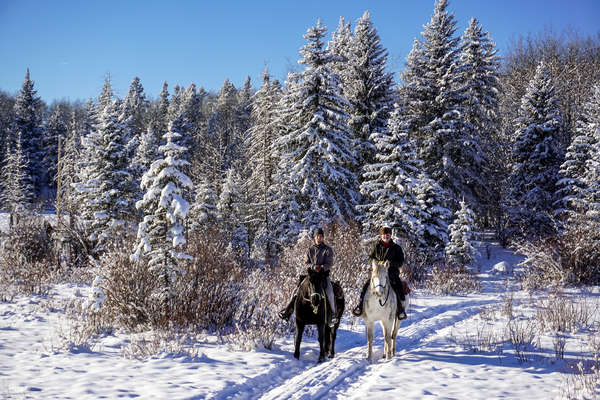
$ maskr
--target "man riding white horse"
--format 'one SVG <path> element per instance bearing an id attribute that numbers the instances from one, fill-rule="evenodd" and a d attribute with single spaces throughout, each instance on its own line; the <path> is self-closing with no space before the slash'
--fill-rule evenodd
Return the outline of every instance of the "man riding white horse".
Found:
<path id="1" fill-rule="evenodd" d="M 308 249 L 305 264 L 319 272 L 324 271 L 326 282 L 326 295 L 331 307 L 331 312 L 327 313 L 327 323 L 332 328 L 338 321 L 336 314 L 336 308 L 333 287 L 329 276 L 333 261 L 333 251 L 331 247 L 327 246 L 324 242 L 324 234 L 323 229 L 319 228 L 314 231 L 314 244 Z M 285 309 L 281 310 L 278 314 L 281 319 L 288 320 L 293 312 L 297 290 L 295 290 L 291 299 Z"/>
<path id="2" fill-rule="evenodd" d="M 390 265 L 388 272 L 390 282 L 396 294 L 397 302 L 397 319 L 404 320 L 407 316 L 401 302 L 405 300 L 405 296 L 401 279 L 399 275 L 400 269 L 404 261 L 404 254 L 401 246 L 393 242 L 391 238 L 392 230 L 387 226 L 380 229 L 380 237 L 369 255 L 369 261 L 375 260 L 380 263 L 384 263 L 385 261 L 389 261 Z M 358 304 L 352 311 L 355 316 L 361 316 L 363 312 L 363 303 L 365 295 L 369 287 L 370 281 L 367 281 L 363 287 Z"/>

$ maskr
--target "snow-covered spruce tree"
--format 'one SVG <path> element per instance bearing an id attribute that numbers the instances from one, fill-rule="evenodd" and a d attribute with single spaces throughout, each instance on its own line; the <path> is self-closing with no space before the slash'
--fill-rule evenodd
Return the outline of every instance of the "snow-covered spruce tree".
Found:
<path id="1" fill-rule="evenodd" d="M 269 72 L 266 68 L 263 74 L 263 84 L 253 97 L 250 118 L 253 124 L 249 129 L 247 146 L 249 150 L 248 168 L 251 172 L 246 183 L 246 189 L 250 198 L 247 223 L 249 230 L 249 238 L 252 244 L 251 249 L 252 258 L 263 261 L 270 262 L 277 252 L 276 245 L 276 239 L 273 235 L 274 227 L 273 207 L 277 200 L 274 196 L 274 188 L 277 171 L 278 158 L 275 145 L 275 139 L 278 133 L 278 106 L 281 95 L 281 88 L 278 81 L 271 82 Z"/>
<path id="2" fill-rule="evenodd" d="M 432 263 L 443 257 L 445 246 L 448 241 L 448 224 L 453 213 L 446 206 L 448 195 L 442 187 L 434 180 L 427 176 L 425 172 L 421 172 L 417 178 L 419 183 L 414 189 L 422 212 L 423 235 L 422 239 L 425 243 L 424 249 L 427 251 L 427 257 L 428 263 Z"/>
<path id="3" fill-rule="evenodd" d="M 112 86 L 110 74 L 107 74 L 103 86 L 101 93 L 98 98 L 96 104 L 96 108 L 97 118 L 101 114 L 106 107 L 113 103 L 114 99 L 114 92 Z"/>
<path id="4" fill-rule="evenodd" d="M 57 191 L 57 197 L 60 197 L 60 202 L 61 208 L 69 213 L 71 222 L 74 223 L 75 215 L 79 209 L 79 204 L 75 187 L 78 182 L 78 173 L 77 166 L 80 162 L 82 149 L 80 136 L 82 128 L 75 111 L 72 111 L 66 138 L 63 142 L 61 153 L 61 162 L 59 168 L 58 175 L 60 179 L 60 192 Z"/>
<path id="5" fill-rule="evenodd" d="M 134 77 L 131 83 L 128 91 L 121 105 L 121 113 L 120 120 L 127 124 L 126 130 L 129 135 L 127 142 L 127 152 L 130 163 L 129 169 L 133 176 L 135 187 L 140 187 L 139 183 L 144 170 L 143 166 L 137 163 L 138 159 L 136 155 L 138 147 L 142 139 L 142 135 L 146 133 L 147 119 L 149 107 L 149 103 L 145 97 L 144 90 L 138 77 Z M 137 194 L 136 198 L 141 198 L 141 194 Z"/>
<path id="6" fill-rule="evenodd" d="M 296 100 L 291 94 L 295 85 L 299 84 L 299 75 L 295 73 L 289 73 L 286 82 L 287 89 L 283 88 L 277 109 L 275 122 L 277 132 L 277 136 L 274 142 L 275 152 L 279 158 L 277 167 L 274 175 L 273 196 L 275 200 L 271 214 L 273 218 L 273 237 L 277 238 L 277 246 L 278 252 L 286 246 L 296 243 L 302 229 L 301 222 L 301 210 L 297 198 L 297 189 L 292 182 L 294 178 L 290 172 L 293 166 L 294 161 L 291 157 L 283 156 L 290 151 L 286 138 L 300 127 L 295 125 L 297 121 L 294 117 L 294 107 Z"/>
<path id="7" fill-rule="evenodd" d="M 106 250 L 108 244 L 120 239 L 128 230 L 128 222 L 132 220 L 135 214 L 134 205 L 136 192 L 135 181 L 129 169 L 129 157 L 127 145 L 131 136 L 128 130 L 130 123 L 126 113 L 119 112 L 121 105 L 118 100 L 107 106 L 100 115 L 97 126 L 99 137 L 98 145 L 93 156 L 93 161 L 97 167 L 97 175 L 94 177 L 97 197 L 90 199 L 93 211 L 93 220 L 91 226 L 90 240 L 94 243 L 96 252 L 101 252 Z"/>
<path id="8" fill-rule="evenodd" d="M 554 231 L 553 223 L 551 217 L 553 210 L 554 197 L 559 176 L 558 171 L 562 161 L 562 155 L 558 146 L 559 138 L 562 134 L 563 125 L 551 77 L 543 62 L 538 65 L 534 78 L 529 86 L 526 94 L 523 98 L 519 112 L 519 118 L 515 121 L 516 127 L 512 149 L 510 168 L 507 184 L 508 189 L 506 209 L 511 230 L 516 234 L 533 238 L 543 236 Z"/>
<path id="9" fill-rule="evenodd" d="M 224 237 L 228 243 L 227 251 L 229 255 L 233 256 L 238 262 L 245 263 L 249 256 L 248 234 L 244 225 L 246 210 L 246 206 L 243 195 L 243 183 L 235 168 L 231 167 L 228 171 L 223 183 L 221 192 L 217 206 L 217 215 L 220 228 Z"/>
<path id="10" fill-rule="evenodd" d="M 299 50 L 302 56 L 298 63 L 305 65 L 305 70 L 298 74 L 298 81 L 290 87 L 286 102 L 294 105 L 288 116 L 293 130 L 281 137 L 278 147 L 286 149 L 282 155 L 283 163 L 290 166 L 289 176 L 301 214 L 300 221 L 303 227 L 308 231 L 333 221 L 343 221 L 354 216 L 354 207 L 359 201 L 357 178 L 351 170 L 355 168 L 356 162 L 346 122 L 348 117 L 343 108 L 348 104 L 342 97 L 339 77 L 328 68 L 335 57 L 323 47 L 323 38 L 327 28 L 323 27 L 319 18 L 316 26 L 309 29 L 304 36 L 308 43 Z"/>
<path id="11" fill-rule="evenodd" d="M 406 132 L 402 126 L 401 106 L 396 105 L 389 121 L 389 131 L 379 132 L 374 132 L 371 137 L 377 149 L 376 162 L 366 165 L 361 190 L 364 199 L 370 200 L 357 208 L 363 213 L 363 228 L 368 232 L 374 232 L 382 226 L 387 225 L 396 228 L 402 237 L 407 237 L 412 243 L 421 248 L 425 245 L 423 241 L 424 227 L 422 221 L 427 210 L 422 209 L 416 197 L 416 188 L 420 183 L 418 177 L 422 168 L 422 161 L 418 159 Z"/>
<path id="12" fill-rule="evenodd" d="M 193 233 L 204 233 L 216 226 L 217 222 L 217 205 L 218 199 L 215 191 L 208 183 L 205 179 L 201 178 L 195 185 L 195 196 L 188 215 L 188 221 L 189 231 Z"/>
<path id="13" fill-rule="evenodd" d="M 30 78 L 30 73 L 28 68 L 27 70 L 24 81 L 18 94 L 17 95 L 13 110 L 14 116 L 12 135 L 21 136 L 21 144 L 24 157 L 28 160 L 26 174 L 28 175 L 34 191 L 34 198 L 42 189 L 43 172 L 42 163 L 43 155 L 41 146 L 44 134 L 42 122 L 42 102 L 34 88 L 34 83 Z"/>
<path id="14" fill-rule="evenodd" d="M 417 141 L 417 150 L 428 174 L 453 196 L 453 201 L 457 204 L 459 198 L 464 197 L 471 203 L 476 198 L 473 192 L 478 185 L 486 185 L 478 175 L 481 161 L 479 153 L 480 149 L 478 142 L 467 135 L 466 122 L 462 119 L 461 110 L 462 94 L 457 85 L 458 71 L 459 39 L 453 36 L 456 30 L 456 22 L 453 15 L 447 11 L 448 4 L 447 0 L 440 0 L 435 3 L 434 12 L 429 23 L 424 26 L 423 40 L 415 39 L 413 47 L 407 58 L 406 67 L 401 77 L 404 83 L 400 90 L 406 109 L 404 113 L 409 132 Z"/>
<path id="15" fill-rule="evenodd" d="M 62 145 L 61 152 L 64 152 L 65 141 L 67 137 L 68 127 L 68 117 L 66 105 L 60 103 L 55 105 L 46 123 L 41 147 L 43 151 L 42 164 L 44 170 L 43 179 L 44 184 L 55 188 L 57 175 L 58 149 L 58 142 L 60 137 Z"/>
<path id="16" fill-rule="evenodd" d="M 333 32 L 331 40 L 327 43 L 327 50 L 336 56 L 332 61 L 330 67 L 333 73 L 337 74 L 340 78 L 342 82 L 341 86 L 344 87 L 348 78 L 347 71 L 348 73 L 348 64 L 350 57 L 350 53 L 352 45 L 353 35 L 350 23 L 346 23 L 345 18 L 341 15 L 336 31 Z"/>
<path id="17" fill-rule="evenodd" d="M 473 229 L 475 225 L 475 216 L 473 212 L 468 206 L 465 201 L 461 201 L 461 208 L 456 212 L 454 222 L 449 226 L 450 240 L 446 246 L 446 260 L 447 264 L 455 267 L 464 268 L 471 266 L 474 260 L 476 250 L 473 245 L 474 238 L 473 235 Z"/>
<path id="18" fill-rule="evenodd" d="M 1 193 L 0 198 L 3 204 L 2 208 L 10 213 L 10 226 L 14 225 L 18 219 L 18 214 L 22 212 L 29 207 L 34 196 L 34 192 L 30 177 L 28 174 L 27 161 L 22 148 L 21 140 L 21 136 L 18 134 L 14 141 L 14 145 L 10 146 L 10 141 L 6 142 L 7 148 L 5 162 L 1 172 Z"/>
<path id="19" fill-rule="evenodd" d="M 98 182 L 97 178 L 100 172 L 101 166 L 99 159 L 96 155 L 101 145 L 101 137 L 97 129 L 98 119 L 97 108 L 91 99 L 87 105 L 85 114 L 80 133 L 81 147 L 80 156 L 76 163 L 76 181 L 71 185 L 74 189 L 74 199 L 78 206 L 79 212 L 78 216 L 79 220 L 83 225 L 88 237 L 91 233 L 91 226 L 94 216 L 94 204 L 98 191 Z"/>
<path id="20" fill-rule="evenodd" d="M 168 307 L 169 301 L 173 296 L 173 285 L 177 278 L 183 271 L 183 263 L 191 258 L 180 250 L 186 241 L 184 234 L 185 219 L 189 210 L 189 204 L 182 195 L 184 189 L 192 190 L 193 185 L 189 177 L 182 172 L 182 168 L 189 164 L 187 160 L 180 158 L 187 150 L 177 143 L 182 138 L 178 132 L 183 124 L 182 117 L 178 117 L 170 124 L 169 131 L 162 135 L 166 143 L 158 148 L 160 157 L 154 161 L 142 179 L 142 188 L 145 192 L 143 199 L 136 202 L 136 207 L 143 211 L 144 217 L 138 228 L 138 243 L 131 260 L 142 260 L 147 261 L 149 270 L 155 273 L 160 283 L 160 291 L 154 294 L 158 301 Z"/>
<path id="21" fill-rule="evenodd" d="M 346 108 L 349 115 L 348 125 L 353 137 L 353 149 L 358 155 L 354 172 L 358 174 L 359 181 L 362 181 L 362 166 L 374 161 L 376 149 L 371 139 L 371 135 L 381 133 L 386 130 L 386 122 L 393 108 L 394 96 L 393 88 L 394 84 L 392 73 L 386 71 L 388 52 L 381 46 L 379 36 L 376 29 L 371 21 L 369 12 L 365 11 L 364 15 L 358 19 L 347 55 L 348 59 L 342 81 L 343 94 L 350 106 Z"/>
<path id="22" fill-rule="evenodd" d="M 205 137 L 206 140 L 204 161 L 206 165 L 202 167 L 209 180 L 217 189 L 219 194 L 222 179 L 225 175 L 227 170 L 232 166 L 233 157 L 237 143 L 233 142 L 236 137 L 237 116 L 236 113 L 238 101 L 237 91 L 234 85 L 227 78 L 218 93 L 215 101 L 214 108 L 208 120 L 208 124 Z"/>
<path id="23" fill-rule="evenodd" d="M 581 213 L 586 213 L 590 208 L 589 200 L 593 199 L 593 192 L 600 193 L 600 187 L 597 182 L 598 175 L 594 176 L 594 158 L 596 165 L 600 159 L 596 153 L 600 150 L 597 143 L 600 139 L 597 132 L 600 126 L 600 85 L 596 85 L 589 100 L 584 106 L 584 111 L 578 119 L 575 135 L 566 152 L 565 159 L 560 169 L 560 178 L 557 184 L 558 188 L 557 193 L 558 200 L 555 206 L 555 215 L 564 219 L 570 219 Z M 596 201 L 600 200 L 597 196 Z"/>
<path id="24" fill-rule="evenodd" d="M 586 110 L 588 114 L 588 123 L 586 128 L 593 138 L 589 159 L 586 161 L 587 171 L 584 177 L 584 183 L 587 188 L 587 192 L 585 198 L 587 214 L 600 224 L 600 84 L 595 86 L 592 98 L 586 106 Z"/>
<path id="25" fill-rule="evenodd" d="M 497 158 L 496 154 L 500 154 L 497 147 L 499 135 L 498 99 L 500 87 L 499 75 L 500 61 L 495 44 L 490 38 L 488 33 L 484 31 L 476 19 L 472 18 L 461 39 L 460 47 L 461 51 L 458 62 L 457 75 L 457 84 L 459 91 L 462 95 L 462 117 L 467 124 L 464 134 L 472 143 L 471 152 L 475 151 L 479 158 L 475 158 L 470 170 L 474 173 L 477 184 L 472 185 L 471 189 L 474 197 L 473 206 L 482 215 L 499 196 L 493 189 L 497 186 L 491 184 L 494 169 L 493 164 L 497 170 L 505 161 Z"/>
<path id="26" fill-rule="evenodd" d="M 154 130 L 157 125 L 151 121 L 147 128 L 140 137 L 140 141 L 138 145 L 133 159 L 131 163 L 131 168 L 136 170 L 132 171 L 134 175 L 139 176 L 141 182 L 141 177 L 145 171 L 147 171 L 153 161 L 157 159 L 158 148 L 159 144 L 157 140 L 157 135 Z"/>
<path id="27" fill-rule="evenodd" d="M 160 143 L 160 141 L 164 132 L 167 132 L 168 128 L 169 120 L 169 104 L 170 106 L 168 86 L 167 82 L 164 82 L 162 89 L 159 95 L 159 99 L 156 105 L 156 109 L 153 110 L 153 118 L 150 123 L 153 127 L 154 131 L 156 135 L 156 143 Z"/>

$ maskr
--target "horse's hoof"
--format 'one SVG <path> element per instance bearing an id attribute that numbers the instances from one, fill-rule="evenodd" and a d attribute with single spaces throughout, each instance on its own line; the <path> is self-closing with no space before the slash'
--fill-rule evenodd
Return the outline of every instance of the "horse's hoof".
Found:
<path id="1" fill-rule="evenodd" d="M 318 360 L 318 363 L 321 363 L 325 361 L 326 359 L 326 357 L 324 356 L 320 356 Z"/>
<path id="2" fill-rule="evenodd" d="M 329 356 L 327 357 L 331 359 L 334 358 L 334 353 L 330 353 L 327 355 Z"/>
<path id="3" fill-rule="evenodd" d="M 299 360 L 299 354 L 294 353 L 294 355 L 293 355 L 295 359 Z"/>

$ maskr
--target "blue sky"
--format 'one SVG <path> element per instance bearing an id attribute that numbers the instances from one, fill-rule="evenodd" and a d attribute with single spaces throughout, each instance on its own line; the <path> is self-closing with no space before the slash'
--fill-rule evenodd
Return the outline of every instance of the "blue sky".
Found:
<path id="1" fill-rule="evenodd" d="M 133 77 L 138 76 L 148 95 L 156 98 L 166 80 L 171 90 L 175 84 L 186 86 L 193 83 L 210 91 L 217 91 L 228 77 L 236 87 L 241 86 L 246 76 L 250 76 L 255 87 L 260 86 L 260 76 L 267 63 L 274 77 L 284 80 L 289 69 L 297 67 L 298 50 L 304 43 L 303 34 L 320 17 L 331 33 L 336 29 L 340 15 L 353 23 L 368 9 L 381 38 L 382 45 L 389 50 L 389 69 L 397 73 L 401 70 L 414 38 L 419 36 L 433 11 L 434 0 L 408 0 L 370 1 L 336 0 L 209 1 L 55 0 L 0 0 L 0 89 L 12 93 L 18 92 L 28 67 L 40 96 L 47 102 L 54 100 L 86 100 L 99 94 L 106 74 L 110 73 L 116 95 L 123 97 Z M 500 1 L 474 0 L 450 0 L 450 8 L 458 22 L 458 33 L 462 34 L 469 19 L 475 16 L 496 42 L 501 52 L 515 38 L 551 27 L 558 32 L 570 26 L 585 34 L 596 35 L 600 30 L 600 0 L 504 0 Z"/>

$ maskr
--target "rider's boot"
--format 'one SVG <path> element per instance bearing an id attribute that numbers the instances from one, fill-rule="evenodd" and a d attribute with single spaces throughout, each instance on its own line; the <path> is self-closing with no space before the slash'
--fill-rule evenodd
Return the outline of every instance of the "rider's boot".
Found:
<path id="1" fill-rule="evenodd" d="M 403 306 L 402 303 L 405 299 L 404 293 L 403 292 L 402 283 L 393 286 L 394 289 L 396 294 L 397 302 L 397 317 L 400 321 L 401 320 L 407 319 L 407 315 Z"/>
<path id="2" fill-rule="evenodd" d="M 294 309 L 294 305 L 296 300 L 296 295 L 294 294 L 291 299 L 287 306 L 283 310 L 279 311 L 278 316 L 282 319 L 288 321 L 292 314 Z"/>
<path id="3" fill-rule="evenodd" d="M 333 328 L 339 321 L 336 310 L 335 297 L 331 282 L 328 278 L 327 281 L 326 295 L 330 308 L 330 312 L 327 313 L 327 323 L 329 327 Z"/>
<path id="4" fill-rule="evenodd" d="M 362 315 L 363 309 L 363 303 L 366 292 L 367 291 L 369 286 L 369 282 L 366 282 L 362 290 L 358 304 L 352 311 L 353 315 L 357 316 L 357 317 Z"/>

